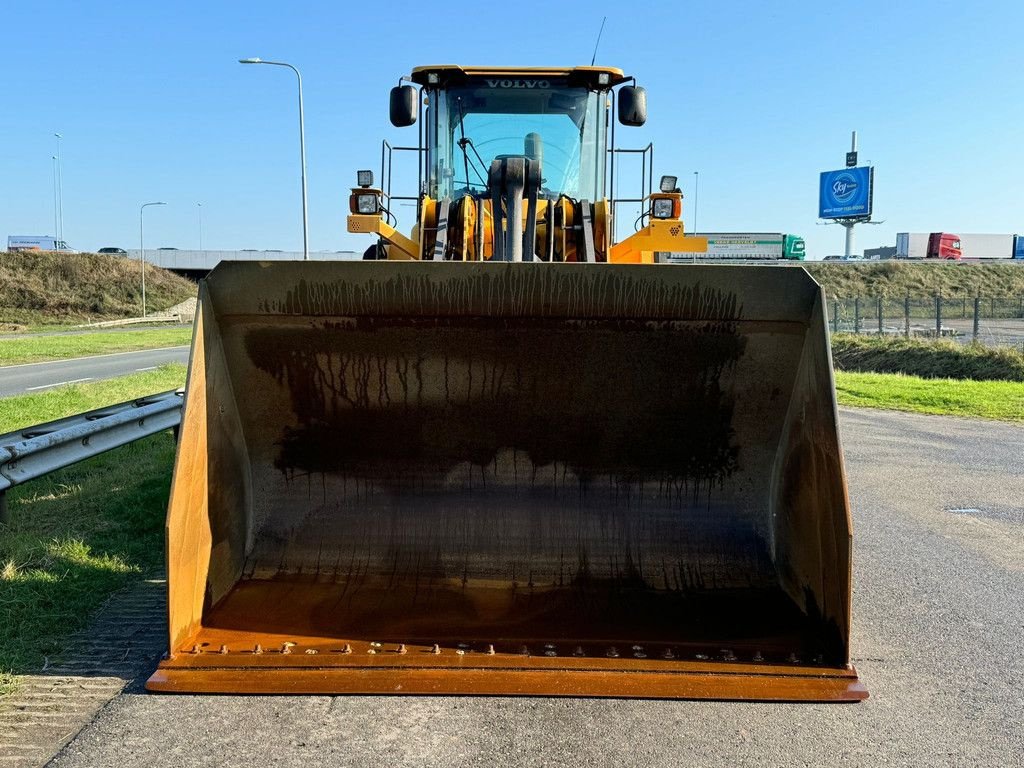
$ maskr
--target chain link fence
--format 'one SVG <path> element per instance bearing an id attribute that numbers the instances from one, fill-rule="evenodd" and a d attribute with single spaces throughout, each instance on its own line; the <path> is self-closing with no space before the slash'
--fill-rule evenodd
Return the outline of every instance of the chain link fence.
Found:
<path id="1" fill-rule="evenodd" d="M 833 333 L 873 334 L 925 338 L 944 338 L 964 343 L 977 342 L 991 346 L 1012 347 L 1024 353 L 1024 297 L 921 297 L 907 296 L 900 298 L 866 297 L 846 298 L 829 298 L 828 303 L 829 324 Z"/>

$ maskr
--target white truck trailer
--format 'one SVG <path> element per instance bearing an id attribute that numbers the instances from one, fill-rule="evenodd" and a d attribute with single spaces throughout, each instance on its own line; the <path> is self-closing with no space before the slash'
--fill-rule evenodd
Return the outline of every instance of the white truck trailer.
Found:
<path id="1" fill-rule="evenodd" d="M 68 253 L 78 253 L 73 249 L 69 248 L 65 242 L 50 236 L 38 236 L 12 235 L 8 237 L 7 248 L 9 252 L 30 250 L 47 251 L 56 251 Z"/>
<path id="2" fill-rule="evenodd" d="M 1010 234 L 960 234 L 961 248 L 961 259 L 1009 259 L 1014 258 L 1014 247 L 1017 236 Z"/>

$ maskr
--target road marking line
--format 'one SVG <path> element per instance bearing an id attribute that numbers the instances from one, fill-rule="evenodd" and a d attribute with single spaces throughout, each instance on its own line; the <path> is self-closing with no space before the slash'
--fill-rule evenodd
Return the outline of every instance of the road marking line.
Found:
<path id="1" fill-rule="evenodd" d="M 138 368 L 134 370 L 138 372 L 145 371 L 155 370 L 160 366 L 150 366 L 148 367 Z"/>
<path id="2" fill-rule="evenodd" d="M 38 390 L 72 384 L 92 380 L 94 377 L 86 377 L 77 379 L 32 387 L 28 387 L 25 391 L 31 391 Z"/>
<path id="3" fill-rule="evenodd" d="M 41 365 L 45 365 L 63 363 L 122 355 L 138 354 L 146 352 L 156 352 L 169 350 L 190 349 L 190 344 L 164 347 L 135 350 L 114 353 L 110 353 L 72 358 L 66 358 L 53 360 L 41 361 L 31 363 L 15 364 L 4 366 L 0 366 L 0 371 L 16 368 Z"/>

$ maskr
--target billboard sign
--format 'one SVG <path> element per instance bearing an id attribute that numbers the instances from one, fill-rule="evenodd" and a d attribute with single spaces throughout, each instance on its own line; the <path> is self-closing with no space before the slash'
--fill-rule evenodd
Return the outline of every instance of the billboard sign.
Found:
<path id="1" fill-rule="evenodd" d="M 872 212 L 873 180 L 873 167 L 853 167 L 834 171 L 823 172 L 820 176 L 819 217 L 824 219 L 869 218 Z"/>

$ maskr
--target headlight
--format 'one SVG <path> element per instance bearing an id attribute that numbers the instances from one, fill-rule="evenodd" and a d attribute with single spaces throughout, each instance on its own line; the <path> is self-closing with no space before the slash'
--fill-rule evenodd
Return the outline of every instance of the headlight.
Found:
<path id="1" fill-rule="evenodd" d="M 376 194 L 356 194 L 357 204 L 357 212 L 360 214 L 376 214 L 378 211 L 378 198 Z"/>
<path id="2" fill-rule="evenodd" d="M 653 217 L 659 219 L 667 219 L 672 218 L 674 205 L 674 200 L 666 198 L 654 199 L 652 213 Z"/>

